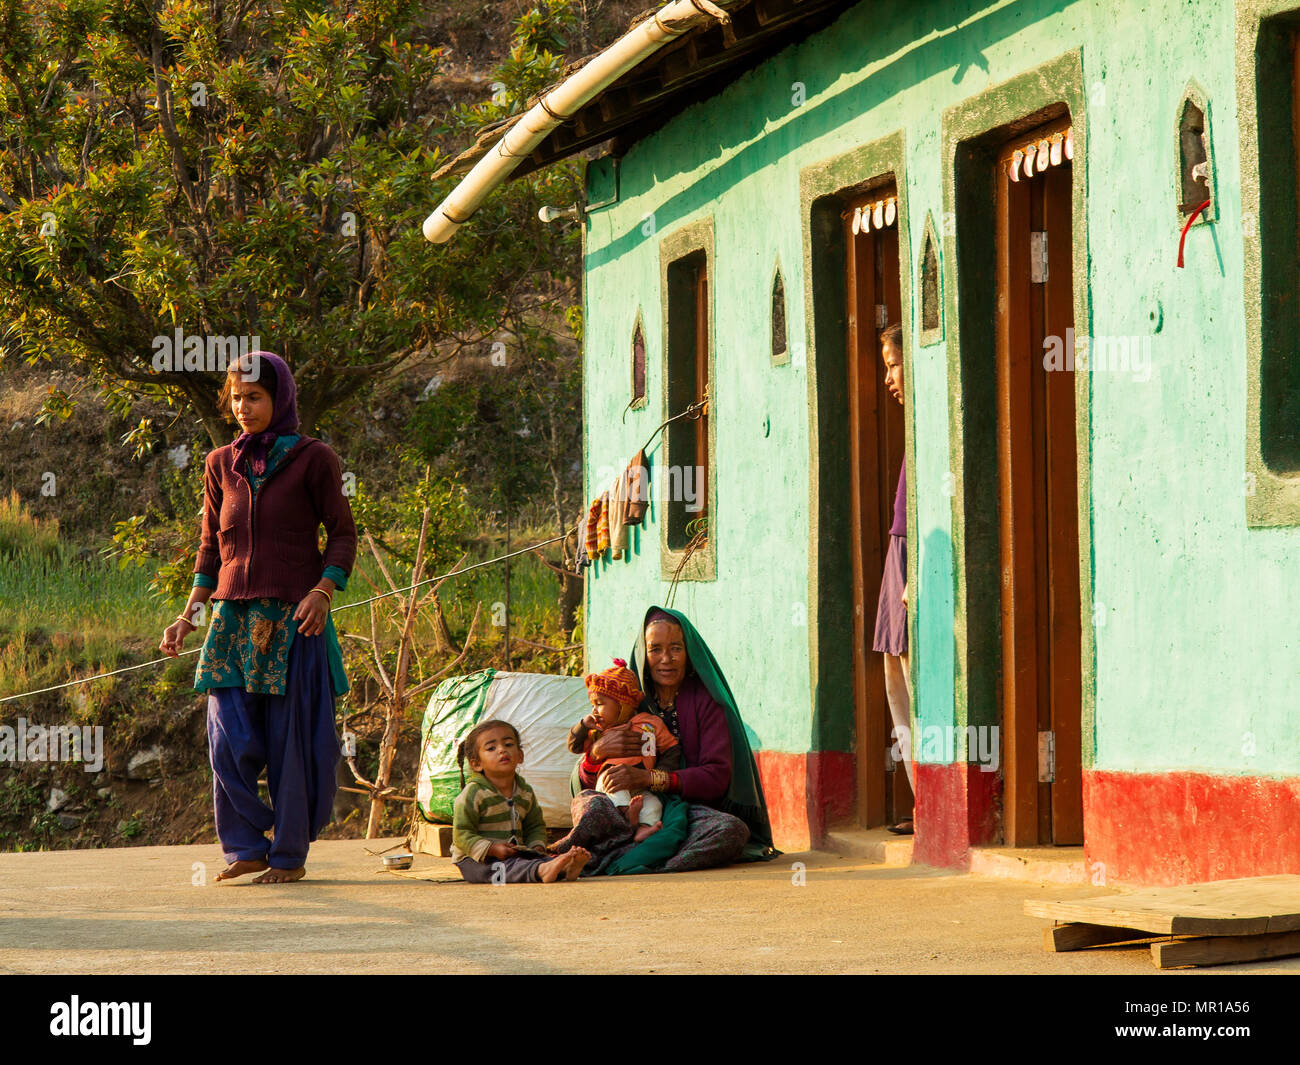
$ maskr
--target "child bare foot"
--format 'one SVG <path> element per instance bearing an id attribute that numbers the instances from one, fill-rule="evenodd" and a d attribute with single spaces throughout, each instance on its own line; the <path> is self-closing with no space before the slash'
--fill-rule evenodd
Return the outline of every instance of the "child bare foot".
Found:
<path id="1" fill-rule="evenodd" d="M 577 851 L 577 847 L 544 863 L 538 867 L 539 878 L 542 883 L 553 883 L 560 879 L 569 864 L 570 856 Z"/>
<path id="2" fill-rule="evenodd" d="M 638 823 L 638 818 L 644 802 L 644 796 L 638 795 L 631 799 L 626 809 L 626 816 L 630 825 L 635 827 Z"/>
<path id="3" fill-rule="evenodd" d="M 232 880 L 254 872 L 259 872 L 268 868 L 268 863 L 263 860 L 239 860 L 232 863 L 214 878 L 217 881 Z"/>
<path id="4" fill-rule="evenodd" d="M 577 880 L 590 857 L 590 853 L 582 847 L 574 847 L 565 857 L 569 860 L 563 874 L 567 880 Z"/>
<path id="5" fill-rule="evenodd" d="M 640 842 L 657 832 L 662 828 L 662 822 L 657 822 L 652 825 L 642 825 L 638 827 L 633 837 L 635 842 Z"/>
<path id="6" fill-rule="evenodd" d="M 300 880 L 305 877 L 305 866 L 294 869 L 280 869 L 272 868 L 254 880 L 253 884 L 267 884 L 288 883 Z"/>

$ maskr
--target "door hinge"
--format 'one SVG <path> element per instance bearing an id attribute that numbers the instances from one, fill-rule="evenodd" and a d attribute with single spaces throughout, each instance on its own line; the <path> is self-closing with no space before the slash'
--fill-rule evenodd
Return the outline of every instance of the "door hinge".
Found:
<path id="1" fill-rule="evenodd" d="M 897 745 L 897 744 L 885 747 L 885 769 L 887 773 L 893 773 L 897 767 L 897 760 L 894 753 Z"/>
<path id="2" fill-rule="evenodd" d="M 1030 279 L 1032 283 L 1045 283 L 1048 279 L 1048 235 L 1046 231 L 1030 231 Z"/>
<path id="3" fill-rule="evenodd" d="M 1038 783 L 1053 783 L 1055 779 L 1055 742 L 1054 731 L 1038 731 Z"/>
<path id="4" fill-rule="evenodd" d="M 888 319 L 888 309 L 886 304 L 875 304 L 876 318 L 876 326 L 877 330 L 883 329 L 889 324 Z"/>

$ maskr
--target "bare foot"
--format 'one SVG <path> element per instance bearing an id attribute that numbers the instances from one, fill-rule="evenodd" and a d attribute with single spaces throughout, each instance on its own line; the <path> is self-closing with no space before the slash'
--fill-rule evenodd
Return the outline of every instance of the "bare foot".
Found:
<path id="1" fill-rule="evenodd" d="M 638 822 L 640 812 L 644 802 L 644 796 L 638 795 L 631 799 L 626 810 L 626 814 L 629 825 L 636 826 Z"/>
<path id="2" fill-rule="evenodd" d="M 582 847 L 575 847 L 565 856 L 568 860 L 568 864 L 564 872 L 565 880 L 577 880 L 590 857 L 590 853 Z"/>
<path id="3" fill-rule="evenodd" d="M 305 866 L 289 870 L 272 868 L 253 881 L 254 884 L 271 884 L 295 882 L 304 878 L 305 874 Z"/>
<path id="4" fill-rule="evenodd" d="M 254 872 L 259 872 L 268 868 L 268 863 L 264 860 L 239 860 L 232 863 L 214 878 L 217 881 L 232 880 Z"/>
<path id="5" fill-rule="evenodd" d="M 544 863 L 538 867 L 540 881 L 544 883 L 553 883 L 559 880 L 570 861 L 570 855 L 578 849 L 575 849 L 560 855 Z"/>
<path id="6" fill-rule="evenodd" d="M 657 822 L 652 825 L 640 825 L 634 834 L 634 842 L 640 842 L 657 832 L 662 828 L 662 822 Z"/>

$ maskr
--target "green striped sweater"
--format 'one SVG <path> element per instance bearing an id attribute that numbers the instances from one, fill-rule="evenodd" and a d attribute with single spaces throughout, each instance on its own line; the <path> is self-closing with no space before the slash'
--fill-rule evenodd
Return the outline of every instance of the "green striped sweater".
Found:
<path id="1" fill-rule="evenodd" d="M 454 862 L 467 857 L 486 863 L 488 850 L 494 842 L 512 842 L 530 849 L 544 849 L 547 841 L 542 809 L 533 790 L 521 776 L 516 773 L 513 805 L 482 773 L 471 771 L 467 776 L 467 783 L 455 800 L 453 821 L 452 856 Z"/>

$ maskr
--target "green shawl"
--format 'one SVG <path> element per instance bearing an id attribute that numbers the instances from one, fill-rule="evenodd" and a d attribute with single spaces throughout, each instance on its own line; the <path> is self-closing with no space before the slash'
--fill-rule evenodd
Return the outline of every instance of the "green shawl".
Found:
<path id="1" fill-rule="evenodd" d="M 740 861 L 767 860 L 780 854 L 773 847 L 769 817 L 755 761 L 735 699 L 724 675 L 706 643 L 688 619 L 678 611 L 652 605 L 648 610 L 638 630 L 636 641 L 630 657 L 630 669 L 641 679 L 645 692 L 653 691 L 646 667 L 645 628 L 650 615 L 661 610 L 675 619 L 682 629 L 689 663 L 704 685 L 710 696 L 724 708 L 730 737 L 732 762 L 731 782 L 726 795 L 716 804 L 717 808 L 738 817 L 748 825 L 751 835 Z"/>

